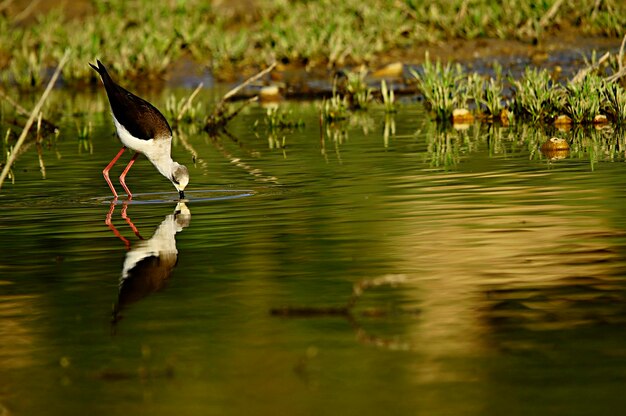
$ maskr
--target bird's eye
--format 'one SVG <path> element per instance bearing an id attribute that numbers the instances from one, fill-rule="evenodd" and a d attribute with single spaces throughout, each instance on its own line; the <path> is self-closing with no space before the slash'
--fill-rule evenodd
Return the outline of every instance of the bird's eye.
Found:
<path id="1" fill-rule="evenodd" d="M 179 184 L 180 184 L 178 180 L 177 181 L 176 177 L 172 176 L 172 179 L 173 183 L 178 185 Z"/>

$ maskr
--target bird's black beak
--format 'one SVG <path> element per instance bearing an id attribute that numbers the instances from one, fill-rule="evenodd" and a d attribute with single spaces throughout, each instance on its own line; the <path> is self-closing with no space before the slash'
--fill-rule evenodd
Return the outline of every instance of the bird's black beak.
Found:
<path id="1" fill-rule="evenodd" d="M 181 200 L 185 198 L 184 193 L 184 191 L 180 190 L 179 193 L 179 199 L 181 199 Z"/>

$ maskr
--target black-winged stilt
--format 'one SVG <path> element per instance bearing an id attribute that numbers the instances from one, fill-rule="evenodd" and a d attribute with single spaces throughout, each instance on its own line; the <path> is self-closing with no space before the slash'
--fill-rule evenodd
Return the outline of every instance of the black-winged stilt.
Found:
<path id="1" fill-rule="evenodd" d="M 122 149 L 118 153 L 103 170 L 103 175 L 115 197 L 119 197 L 109 177 L 109 171 L 127 148 L 136 152 L 118 179 L 130 199 L 132 195 L 125 183 L 125 177 L 140 153 L 144 154 L 157 169 L 160 173 L 171 181 L 179 193 L 180 199 L 184 199 L 184 190 L 189 181 L 189 175 L 186 167 L 172 160 L 171 155 L 172 130 L 164 116 L 153 105 L 116 84 L 112 79 L 103 64 L 97 59 L 98 66 L 89 64 L 100 75 L 108 97 L 117 134 L 123 145 Z"/>

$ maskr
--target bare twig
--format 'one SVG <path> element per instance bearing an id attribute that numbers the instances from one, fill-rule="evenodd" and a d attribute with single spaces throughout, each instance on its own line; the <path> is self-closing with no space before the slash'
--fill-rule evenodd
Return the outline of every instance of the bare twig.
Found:
<path id="1" fill-rule="evenodd" d="M 205 125 L 204 130 L 208 132 L 209 134 L 213 134 L 217 132 L 221 129 L 225 127 L 228 122 L 232 119 L 248 105 L 253 102 L 258 101 L 258 96 L 254 96 L 245 101 L 239 108 L 228 114 L 226 114 L 225 107 L 220 108 L 216 108 L 214 112 L 208 119 Z"/>
<path id="2" fill-rule="evenodd" d="M 201 82 L 187 99 L 176 118 L 176 122 L 179 122 L 190 107 L 192 102 L 195 97 L 203 87 L 203 83 Z"/>
<path id="3" fill-rule="evenodd" d="M 275 68 L 277 62 L 274 62 L 267 68 L 238 85 L 225 94 L 215 108 L 212 114 L 208 118 L 205 124 L 205 130 L 210 133 L 215 133 L 221 129 L 247 105 L 257 100 L 258 96 L 253 97 L 249 99 L 240 107 L 232 113 L 228 113 L 226 107 L 226 101 L 238 93 L 241 89 L 265 75 Z"/>
<path id="4" fill-rule="evenodd" d="M 27 18 L 32 12 L 36 7 L 40 1 L 41 0 L 32 0 L 23 11 L 18 14 L 14 17 L 14 22 L 19 22 Z"/>
<path id="5" fill-rule="evenodd" d="M 617 59 L 617 63 L 619 66 L 620 73 L 624 68 L 624 46 L 626 46 L 626 35 L 624 35 L 624 39 L 622 39 L 622 43 L 619 48 L 619 55 Z"/>
<path id="6" fill-rule="evenodd" d="M 622 41 L 618 57 L 618 71 L 612 75 L 606 78 L 607 82 L 613 82 L 626 75 L 626 67 L 624 67 L 624 55 L 626 43 L 626 34 Z"/>
<path id="7" fill-rule="evenodd" d="M 14 1 L 15 0 L 5 0 L 0 3 L 0 12 L 1 12 L 8 8 Z"/>
<path id="8" fill-rule="evenodd" d="M 35 120 L 53 87 L 62 69 L 69 59 L 70 51 L 67 48 L 59 64 L 42 95 L 32 111 L 30 116 L 7 161 L 0 175 L 0 189 L 18 153 L 20 147 L 25 140 L 29 130 Z"/>
<path id="9" fill-rule="evenodd" d="M 563 0 L 557 0 L 550 8 L 541 18 L 538 23 L 538 28 L 536 27 L 533 28 L 535 22 L 532 17 L 527 20 L 525 24 L 521 27 L 520 32 L 525 35 L 539 37 L 538 29 L 545 29 L 550 23 L 550 22 L 558 12 L 559 9 L 563 3 Z"/>
<path id="10" fill-rule="evenodd" d="M 542 28 L 545 28 L 557 13 L 559 9 L 563 2 L 563 0 L 557 0 L 541 19 L 539 23 Z"/>
<path id="11" fill-rule="evenodd" d="M 596 0 L 594 6 L 592 10 L 591 17 L 592 20 L 596 18 L 598 12 L 602 2 L 602 0 Z"/>
<path id="12" fill-rule="evenodd" d="M 606 52 L 595 64 L 590 65 L 587 67 L 582 69 L 572 78 L 571 83 L 575 83 L 579 82 L 584 79 L 585 76 L 592 71 L 593 71 L 600 67 L 603 63 L 607 61 L 610 56 L 610 52 Z"/>
<path id="13" fill-rule="evenodd" d="M 468 5 L 468 0 L 463 0 L 463 1 L 455 18 L 455 22 L 458 23 L 462 22 L 462 21 L 465 17 L 467 13 Z"/>
<path id="14" fill-rule="evenodd" d="M 225 116 L 224 120 L 226 123 L 236 116 L 238 114 L 248 105 L 258 100 L 258 96 L 255 96 L 248 99 L 241 105 L 235 110 L 226 117 Z"/>
<path id="15" fill-rule="evenodd" d="M 277 63 L 273 62 L 270 66 L 257 74 L 249 78 L 226 93 L 218 105 L 219 106 L 223 105 L 226 101 L 238 93 L 242 89 L 251 83 L 262 77 L 273 70 L 276 67 Z"/>

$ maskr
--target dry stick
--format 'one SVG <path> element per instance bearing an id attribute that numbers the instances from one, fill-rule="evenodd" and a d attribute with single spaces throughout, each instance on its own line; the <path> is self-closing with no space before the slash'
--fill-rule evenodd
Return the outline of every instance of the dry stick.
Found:
<path id="1" fill-rule="evenodd" d="M 468 4 L 468 0 L 463 0 L 463 1 L 455 18 L 455 22 L 458 23 L 462 21 L 465 17 L 467 13 Z"/>
<path id="2" fill-rule="evenodd" d="M 26 19 L 32 12 L 41 0 L 32 0 L 24 10 L 14 17 L 14 22 L 19 22 L 22 20 Z"/>
<path id="3" fill-rule="evenodd" d="M 60 62 L 41 97 L 33 109 L 29 118 L 9 157 L 5 166 L 0 175 L 0 189 L 4 181 L 14 161 L 15 161 L 18 150 L 25 140 L 29 130 L 43 106 L 44 103 L 52 89 L 62 69 L 69 59 L 70 52 L 67 48 Z"/>
<path id="4" fill-rule="evenodd" d="M 538 23 L 540 28 L 543 29 L 547 26 L 557 13 L 559 9 L 563 2 L 563 0 L 557 0 L 541 19 Z M 521 32 L 526 35 L 533 35 L 532 29 L 533 23 L 532 18 L 529 18 L 521 29 Z M 534 34 L 537 35 L 536 31 Z"/>
<path id="5" fill-rule="evenodd" d="M 624 60 L 624 51 L 626 44 L 626 34 L 622 41 L 618 57 L 618 72 L 606 78 L 607 82 L 613 82 L 626 75 L 626 69 L 623 64 Z"/>
<path id="6" fill-rule="evenodd" d="M 555 16 L 563 2 L 563 0 L 557 0 L 542 18 L 541 18 L 539 23 L 542 28 L 546 27 L 550 21 Z"/>
<path id="7" fill-rule="evenodd" d="M 227 116 L 224 116 L 225 110 L 225 105 L 227 100 L 237 94 L 241 89 L 260 78 L 275 68 L 277 63 L 273 62 L 270 66 L 257 74 L 249 78 L 241 84 L 238 85 L 225 94 L 215 108 L 213 112 L 209 117 L 205 125 L 205 130 L 209 132 L 215 132 L 222 128 L 247 105 L 258 98 L 256 96 L 249 100 L 237 110 L 233 113 Z"/>
<path id="8" fill-rule="evenodd" d="M 176 118 L 176 122 L 179 122 L 190 107 L 192 102 L 195 97 L 203 87 L 203 83 L 201 82 L 192 93 L 188 98 Z"/>
<path id="9" fill-rule="evenodd" d="M 598 62 L 594 64 L 582 69 L 572 78 L 571 82 L 574 83 L 580 82 L 588 73 L 600 67 L 610 56 L 610 52 L 606 52 L 598 61 Z"/>
<path id="10" fill-rule="evenodd" d="M 0 4 L 0 12 L 1 12 L 10 6 L 14 1 L 15 0 L 5 0 L 1 3 Z"/>
<path id="11" fill-rule="evenodd" d="M 224 95 L 222 99 L 218 104 L 218 108 L 224 105 L 225 101 L 238 93 L 242 89 L 251 83 L 255 81 L 271 71 L 276 67 L 277 63 L 273 62 L 270 66 L 257 74 L 249 78 L 245 81 L 232 89 Z"/>
<path id="12" fill-rule="evenodd" d="M 618 63 L 619 67 L 620 73 L 624 68 L 624 46 L 626 46 L 626 35 L 624 35 L 624 39 L 622 39 L 622 43 L 619 48 L 619 53 L 617 65 Z"/>
<path id="13" fill-rule="evenodd" d="M 601 5 L 602 0 L 596 0 L 594 5 L 593 10 L 591 14 L 591 18 L 592 20 L 595 19 L 596 16 Z"/>
<path id="14" fill-rule="evenodd" d="M 238 108 L 226 117 L 225 118 L 225 123 L 226 123 L 232 119 L 238 114 L 248 105 L 258 100 L 258 96 L 255 96 L 248 99 Z"/>

